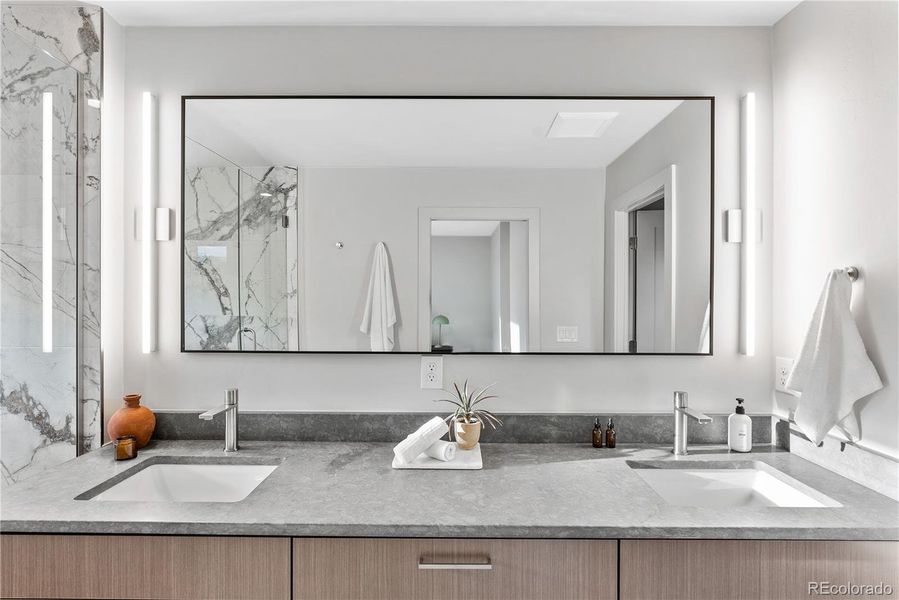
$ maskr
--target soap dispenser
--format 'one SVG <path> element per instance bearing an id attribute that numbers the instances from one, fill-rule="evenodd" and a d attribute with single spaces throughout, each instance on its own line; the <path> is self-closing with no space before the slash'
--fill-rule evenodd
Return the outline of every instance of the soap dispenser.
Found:
<path id="1" fill-rule="evenodd" d="M 745 414 L 745 409 L 743 406 L 744 398 L 736 398 L 737 405 L 734 413 L 729 416 L 728 421 L 728 446 L 731 451 L 740 452 L 750 452 L 752 448 L 752 422 L 750 417 Z"/>

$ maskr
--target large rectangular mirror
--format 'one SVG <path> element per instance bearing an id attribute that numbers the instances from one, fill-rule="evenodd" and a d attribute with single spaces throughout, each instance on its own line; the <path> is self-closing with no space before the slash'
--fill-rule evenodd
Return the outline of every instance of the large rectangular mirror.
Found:
<path id="1" fill-rule="evenodd" d="M 306 352 L 710 354 L 712 345 L 713 155 L 714 101 L 709 98 L 183 97 L 182 344 L 183 351 Z"/>

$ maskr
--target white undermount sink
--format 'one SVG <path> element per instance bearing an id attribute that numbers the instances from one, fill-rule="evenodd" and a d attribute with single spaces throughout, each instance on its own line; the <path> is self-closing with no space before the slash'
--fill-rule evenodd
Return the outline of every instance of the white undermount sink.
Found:
<path id="1" fill-rule="evenodd" d="M 190 502 L 237 502 L 244 499 L 276 469 L 278 465 L 264 464 L 246 464 L 220 463 L 216 464 L 194 463 L 160 463 L 146 466 L 96 495 L 88 492 L 78 498 L 96 501 Z"/>
<path id="2" fill-rule="evenodd" d="M 671 505 L 718 508 L 733 507 L 777 507 L 810 508 L 837 507 L 841 504 L 760 461 L 708 462 L 674 462 L 628 461 L 628 465 L 657 493 Z"/>

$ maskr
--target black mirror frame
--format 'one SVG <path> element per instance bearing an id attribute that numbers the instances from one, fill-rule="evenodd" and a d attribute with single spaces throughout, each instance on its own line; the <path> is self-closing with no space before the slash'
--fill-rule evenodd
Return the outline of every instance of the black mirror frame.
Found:
<path id="1" fill-rule="evenodd" d="M 510 356 L 546 355 L 563 356 L 692 356 L 714 357 L 714 342 L 715 220 L 715 96 L 574 96 L 564 95 L 532 96 L 472 95 L 181 95 L 181 164 L 180 267 L 180 336 L 182 353 L 277 355 L 283 354 L 354 355 L 427 355 L 436 353 L 425 351 L 402 351 L 381 353 L 359 350 L 336 351 L 306 350 L 255 351 L 251 350 L 189 350 L 185 348 L 184 320 L 185 316 L 184 289 L 184 261 L 185 243 L 184 234 L 185 194 L 184 187 L 186 151 L 186 105 L 189 100 L 294 99 L 307 99 L 314 100 L 331 99 L 426 100 L 430 99 L 445 100 L 699 100 L 709 101 L 710 127 L 710 235 L 709 276 L 709 353 L 679 353 L 563 352 L 460 352 L 453 355 Z"/>

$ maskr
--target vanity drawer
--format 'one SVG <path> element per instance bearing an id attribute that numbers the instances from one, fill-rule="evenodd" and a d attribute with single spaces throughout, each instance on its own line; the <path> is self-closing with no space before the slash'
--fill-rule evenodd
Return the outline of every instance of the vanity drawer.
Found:
<path id="1" fill-rule="evenodd" d="M 896 567 L 899 562 L 899 543 L 886 541 L 683 540 L 621 540 L 621 600 L 799 600 L 829 595 L 810 592 L 810 584 L 826 585 L 866 584 L 890 586 L 894 595 L 899 589 Z M 867 595 L 862 591 L 840 597 L 867 598 L 884 597 L 884 593 Z"/>
<path id="2" fill-rule="evenodd" d="M 72 535 L 19 535 L 3 534 L 0 538 L 0 597 L 16 598 L 215 599 L 290 599 L 290 546 L 288 538 Z"/>
<path id="3" fill-rule="evenodd" d="M 569 599 L 611 600 L 617 597 L 617 542 L 598 540 L 497 540 L 440 539 L 303 538 L 294 540 L 294 598 L 308 600 L 378 600 L 479 598 L 484 600 Z"/>

